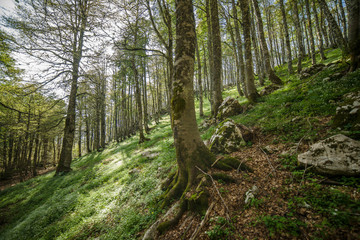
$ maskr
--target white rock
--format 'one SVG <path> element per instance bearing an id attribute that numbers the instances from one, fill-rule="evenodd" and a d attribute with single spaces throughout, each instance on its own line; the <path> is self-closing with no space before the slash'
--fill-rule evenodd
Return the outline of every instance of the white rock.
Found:
<path id="1" fill-rule="evenodd" d="M 298 161 L 300 165 L 309 167 L 312 166 L 315 171 L 321 174 L 335 176 L 360 176 L 360 142 L 347 137 L 341 134 L 336 135 L 316 143 L 311 146 L 309 151 L 298 155 Z"/>

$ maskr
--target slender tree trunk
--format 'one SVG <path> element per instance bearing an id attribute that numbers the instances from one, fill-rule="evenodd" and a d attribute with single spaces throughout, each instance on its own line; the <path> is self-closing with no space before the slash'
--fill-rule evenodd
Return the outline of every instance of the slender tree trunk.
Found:
<path id="1" fill-rule="evenodd" d="M 251 17 L 251 39 L 253 44 L 255 55 L 256 68 L 259 81 L 260 85 L 263 86 L 264 86 L 265 82 L 264 80 L 264 76 L 261 58 L 259 52 L 258 42 L 257 40 L 256 33 L 255 22 L 254 20 L 255 16 L 253 8 L 251 4 L 250 5 L 250 9 L 252 14 Z"/>
<path id="2" fill-rule="evenodd" d="M 246 95 L 247 97 L 247 94 L 245 86 L 245 66 L 243 56 L 243 52 L 242 41 L 241 37 L 239 24 L 238 13 L 237 8 L 235 4 L 235 0 L 232 0 L 232 11 L 234 19 L 235 32 L 235 36 L 237 45 L 237 49 L 238 53 L 237 55 L 239 67 L 239 76 L 238 91 L 240 96 Z M 240 85 L 243 86 L 243 91 L 241 91 Z"/>
<path id="3" fill-rule="evenodd" d="M 81 132 L 82 124 L 82 112 L 80 108 L 79 111 L 79 116 L 78 131 L 78 156 L 80 159 L 82 151 L 81 147 L 82 143 L 82 130 Z"/>
<path id="4" fill-rule="evenodd" d="M 265 60 L 265 65 L 266 71 L 270 81 L 273 83 L 281 85 L 283 84 L 280 78 L 276 75 L 271 67 L 270 61 L 270 57 L 265 38 L 263 27 L 262 19 L 260 11 L 257 0 L 253 0 L 254 7 L 256 18 L 257 18 L 258 28 L 260 36 L 260 40 L 261 48 L 263 52 Z"/>
<path id="5" fill-rule="evenodd" d="M 286 42 L 286 50 L 287 56 L 288 70 L 289 74 L 291 74 L 293 73 L 292 60 L 291 47 L 289 34 L 288 27 L 287 23 L 286 14 L 284 3 L 284 0 L 280 0 L 280 6 L 282 14 L 284 29 L 285 38 Z"/>
<path id="6" fill-rule="evenodd" d="M 79 31 L 79 37 L 77 40 L 77 33 L 74 33 L 73 54 L 72 77 L 70 94 L 64 131 L 63 141 L 61 153 L 56 173 L 67 172 L 71 171 L 72 151 L 73 144 L 74 140 L 75 126 L 75 118 L 76 100 L 78 84 L 79 73 L 80 63 L 82 56 L 84 35 L 87 23 L 88 2 L 85 0 L 80 6 L 82 14 L 81 19 L 81 25 Z"/>
<path id="7" fill-rule="evenodd" d="M 246 75 L 246 86 L 248 93 L 248 98 L 250 102 L 255 102 L 259 96 L 256 89 L 254 82 L 255 78 L 254 79 L 253 64 L 251 48 L 251 26 L 250 17 L 249 0 L 242 0 L 244 1 L 240 1 L 240 6 L 242 13 L 243 30 L 244 34 L 245 46 L 245 53 Z"/>
<path id="8" fill-rule="evenodd" d="M 309 38 L 310 38 L 311 55 L 312 63 L 313 65 L 316 64 L 316 57 L 315 46 L 314 37 L 312 29 L 312 24 L 310 8 L 309 0 L 305 0 L 306 11 L 308 23 Z"/>
<path id="9" fill-rule="evenodd" d="M 222 73 L 222 56 L 221 45 L 220 28 L 218 10 L 218 4 L 217 0 L 210 0 L 210 11 L 212 35 L 211 34 L 212 40 L 212 51 L 213 55 L 210 61 L 212 62 L 213 72 L 211 80 L 212 84 L 212 97 L 213 101 L 212 108 L 213 117 L 216 117 L 219 107 L 223 101 L 222 96 L 222 81 L 221 77 Z"/>
<path id="10" fill-rule="evenodd" d="M 316 7 L 315 2 L 317 0 L 312 0 L 313 12 L 314 12 L 315 22 L 317 34 L 319 44 L 319 48 L 320 56 L 322 60 L 325 60 L 326 58 L 324 51 L 323 40 L 321 32 L 320 25 L 319 21 Z"/>
<path id="11" fill-rule="evenodd" d="M 345 41 L 348 41 L 347 24 L 346 17 L 345 18 L 345 13 L 343 5 L 342 0 L 339 0 L 339 6 L 341 14 L 341 15 L 343 26 L 344 35 Z M 344 1 L 347 2 L 347 0 Z"/>
<path id="12" fill-rule="evenodd" d="M 196 54 L 198 70 L 198 76 L 199 94 L 199 113 L 200 117 L 202 117 L 204 116 L 203 109 L 203 94 L 202 79 L 201 66 L 201 62 L 199 50 L 199 41 L 196 35 Z"/>

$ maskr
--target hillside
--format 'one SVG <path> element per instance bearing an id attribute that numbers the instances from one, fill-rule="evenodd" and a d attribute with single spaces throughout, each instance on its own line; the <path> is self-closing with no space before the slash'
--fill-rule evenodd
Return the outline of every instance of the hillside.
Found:
<path id="1" fill-rule="evenodd" d="M 359 140 L 359 133 L 346 126 L 342 129 L 332 127 L 336 108 L 345 93 L 360 91 L 360 70 L 343 76 L 348 66 L 341 61 L 340 50 L 327 50 L 328 59 L 321 63 L 325 64 L 334 63 L 333 67 L 326 68 L 322 71 L 302 80 L 295 74 L 289 75 L 284 65 L 276 70 L 285 82 L 283 87 L 269 95 L 260 98 L 259 102 L 250 106 L 245 98 L 238 97 L 235 86 L 224 91 L 224 98 L 228 96 L 237 97 L 240 103 L 248 106 L 248 110 L 242 114 L 232 117 L 234 121 L 252 128 L 256 134 L 256 140 L 230 155 L 246 162 L 254 172 L 222 172 L 234 178 L 230 183 L 220 180 L 214 181 L 214 185 L 208 187 L 214 205 L 197 239 L 360 239 L 360 233 L 360 182 L 358 178 L 346 177 L 330 179 L 297 167 L 297 154 L 306 151 L 312 143 L 338 133 L 346 135 Z M 57 176 L 52 172 L 39 176 L 6 189 L 0 192 L 0 239 L 140 239 L 148 227 L 168 209 L 160 209 L 162 192 L 161 183 L 165 181 L 168 175 L 176 171 L 175 154 L 169 116 L 162 116 L 160 123 L 151 125 L 150 141 L 138 145 L 138 137 L 132 137 L 119 143 L 111 142 L 102 152 L 94 152 L 74 160 L 72 164 L 73 171 L 65 175 Z M 203 218 L 189 213 L 183 216 L 178 225 L 163 235 L 160 239 L 189 239 Z M 248 204 L 244 203 L 245 193 L 255 185 L 259 189 L 254 200 Z M 203 141 L 209 140 L 216 126 L 201 129 Z M 341 73 L 339 78 L 329 81 L 323 80 L 335 73 Z M 205 101 L 205 117 L 210 115 L 210 104 Z M 202 126 L 203 119 L 198 116 L 198 125 Z M 302 64 L 310 65 L 310 60 Z M 225 217 L 230 214 L 230 221 Z"/>

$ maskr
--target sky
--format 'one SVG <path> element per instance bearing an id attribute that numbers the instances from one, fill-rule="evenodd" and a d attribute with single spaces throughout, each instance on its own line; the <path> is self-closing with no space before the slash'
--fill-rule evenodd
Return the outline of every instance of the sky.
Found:
<path id="1" fill-rule="evenodd" d="M 11 10 L 13 9 L 15 5 L 14 0 L 0 0 L 0 12 L 2 15 L 5 9 L 5 12 L 9 11 L 13 11 Z"/>

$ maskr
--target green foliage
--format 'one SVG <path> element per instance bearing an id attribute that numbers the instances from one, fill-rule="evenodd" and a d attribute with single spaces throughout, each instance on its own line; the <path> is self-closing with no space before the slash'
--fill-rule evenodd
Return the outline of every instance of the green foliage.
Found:
<path id="1" fill-rule="evenodd" d="M 226 218 L 217 216 L 219 217 L 217 217 L 210 219 L 210 222 L 214 222 L 215 224 L 211 229 L 211 230 L 205 232 L 209 237 L 210 239 L 214 240 L 227 239 L 234 234 L 233 233 L 234 228 L 233 226 Z"/>
<path id="2" fill-rule="evenodd" d="M 295 218 L 286 217 L 277 215 L 269 216 L 271 215 L 260 216 L 257 222 L 257 225 L 261 223 L 265 225 L 269 232 L 269 236 L 272 237 L 279 234 L 284 234 L 284 231 L 292 236 L 299 236 L 301 227 L 306 227 L 305 223 Z"/>
<path id="3" fill-rule="evenodd" d="M 1 226 L 0 239 L 86 239 L 95 238 L 101 235 L 101 239 L 134 239 L 139 237 L 137 234 L 147 227 L 156 219 L 161 210 L 158 205 L 157 200 L 162 193 L 159 183 L 166 178 L 169 171 L 175 164 L 175 151 L 168 148 L 173 142 L 168 117 L 161 120 L 158 128 L 153 129 L 150 136 L 152 141 L 139 145 L 136 136 L 118 144 L 113 143 L 101 152 L 95 152 L 74 160 L 72 165 L 73 171 L 63 176 L 55 176 L 51 173 L 37 177 L 0 192 L 0 216 L 4 224 Z M 148 159 L 141 155 L 146 151 L 160 153 L 156 158 Z M 137 168 L 138 172 L 130 173 L 130 169 Z"/>

